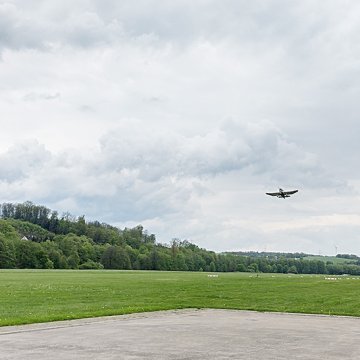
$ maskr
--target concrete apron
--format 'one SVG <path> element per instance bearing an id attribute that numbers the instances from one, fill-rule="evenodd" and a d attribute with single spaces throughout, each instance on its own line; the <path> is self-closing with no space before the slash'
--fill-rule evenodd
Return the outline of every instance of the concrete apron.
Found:
<path id="1" fill-rule="evenodd" d="M 57 322 L 0 328 L 0 356 L 2 360 L 24 359 L 28 360 L 93 359 L 154 359 L 158 360 L 165 359 L 263 359 L 337 359 L 360 359 L 360 318 L 276 313 L 264 313 L 245 311 L 204 309 L 200 310 L 185 310 L 167 311 Z"/>

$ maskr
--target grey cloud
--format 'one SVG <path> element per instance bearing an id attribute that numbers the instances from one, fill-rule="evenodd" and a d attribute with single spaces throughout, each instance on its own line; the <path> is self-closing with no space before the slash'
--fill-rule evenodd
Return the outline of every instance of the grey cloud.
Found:
<path id="1" fill-rule="evenodd" d="M 29 200 L 46 205 L 61 212 L 69 210 L 75 214 L 85 213 L 88 219 L 100 219 L 109 223 L 150 222 L 154 219 L 166 229 L 162 236 L 184 235 L 200 244 L 206 240 L 218 237 L 235 249 L 237 243 L 248 246 L 254 238 L 261 245 L 267 240 L 274 243 L 275 232 L 262 238 L 247 225 L 241 225 L 241 235 L 235 238 L 237 228 L 226 223 L 228 214 L 221 214 L 221 220 L 215 210 L 217 202 L 212 203 L 214 195 L 222 203 L 221 196 L 224 192 L 230 178 L 240 189 L 251 179 L 261 182 L 271 179 L 275 182 L 283 180 L 300 183 L 307 181 L 308 192 L 316 187 L 315 179 L 322 183 L 322 188 L 337 185 L 327 179 L 327 174 L 319 168 L 317 157 L 302 150 L 271 122 L 246 123 L 227 121 L 221 126 L 196 137 L 167 132 L 149 134 L 136 127 L 120 129 L 111 132 L 102 138 L 99 149 L 81 153 L 68 150 L 59 154 L 51 153 L 36 142 L 28 142 L 13 147 L 0 156 L 0 196 L 6 201 L 22 201 Z M 199 222 L 204 221 L 203 207 L 207 204 L 210 212 L 205 217 L 209 216 L 218 228 L 210 236 L 206 231 L 211 231 L 211 225 L 201 225 L 206 228 L 202 233 Z M 220 193 L 209 187 L 217 177 Z M 244 201 L 259 201 L 250 194 Z M 214 245 L 217 250 L 226 249 Z"/>
<path id="2" fill-rule="evenodd" d="M 61 97 L 60 93 L 36 93 L 32 92 L 25 95 L 23 98 L 24 101 L 31 101 L 46 100 L 46 101 L 58 99 Z"/>
<path id="3" fill-rule="evenodd" d="M 96 110 L 93 106 L 87 105 L 81 105 L 79 108 L 79 109 L 81 112 L 90 113 L 95 113 L 96 111 Z"/>
<path id="4" fill-rule="evenodd" d="M 41 24 L 34 22 L 35 19 L 29 19 L 26 15 L 22 17 L 19 13 L 19 9 L 12 3 L 6 2 L 1 4 L 0 5 L 0 50 L 7 48 L 19 49 L 24 48 L 38 48 L 40 49 L 45 48 L 46 44 L 42 39 L 47 36 L 48 31 L 45 31 Z"/>
<path id="5" fill-rule="evenodd" d="M 124 169 L 136 170 L 140 178 L 146 181 L 156 181 L 165 176 L 186 177 L 193 177 L 214 176 L 228 172 L 249 169 L 256 175 L 265 174 L 275 182 L 285 181 L 291 183 L 314 186 L 328 186 L 335 187 L 343 184 L 328 176 L 322 169 L 316 155 L 306 152 L 293 142 L 273 124 L 268 121 L 256 123 L 243 123 L 228 121 L 220 127 L 201 135 L 186 137 L 175 133 L 167 132 L 160 134 L 147 135 L 141 129 L 133 127 L 111 132 L 101 139 L 101 146 L 102 166 L 119 170 Z"/>
<path id="6" fill-rule="evenodd" d="M 176 133 L 166 132 L 149 135 L 137 127 L 126 128 L 109 133 L 101 139 L 100 151 L 94 151 L 86 155 L 76 155 L 68 152 L 58 155 L 49 153 L 44 147 L 35 142 L 16 146 L 0 157 L 1 170 L 0 177 L 14 188 L 22 187 L 27 194 L 37 193 L 42 197 L 58 202 L 66 198 L 73 198 L 80 202 L 91 202 L 94 198 L 110 207 L 118 208 L 117 212 L 126 218 L 160 215 L 161 211 L 178 211 L 179 204 L 185 202 L 191 195 L 206 196 L 208 190 L 200 184 L 205 179 L 233 172 L 250 171 L 256 176 L 266 176 L 276 181 L 284 177 L 298 184 L 306 181 L 310 184 L 317 175 L 323 185 L 334 186 L 334 184 L 323 178 L 315 157 L 303 151 L 290 141 L 271 122 L 247 123 L 228 122 L 202 135 L 186 136 Z M 292 175 L 286 176 L 287 171 Z"/>
<path id="7" fill-rule="evenodd" d="M 175 1 L 139 0 L 135 5 L 128 1 L 110 1 L 88 0 L 75 3 L 66 1 L 59 3 L 52 1 L 43 2 L 30 1 L 25 5 L 20 0 L 0 5 L 0 28 L 3 35 L 1 41 L 3 47 L 17 48 L 48 48 L 55 44 L 86 47 L 117 42 L 123 38 L 136 39 L 146 35 L 163 42 L 169 42 L 180 45 L 203 39 L 214 41 L 233 39 L 242 41 L 245 48 L 251 43 L 256 49 L 256 44 L 264 49 L 269 42 L 297 56 L 304 58 L 314 53 L 313 42 L 328 36 L 329 30 L 334 24 L 334 17 L 342 8 L 337 1 L 329 1 L 325 4 L 320 1 L 304 1 L 300 4 L 281 0 L 275 0 L 270 2 L 237 0 L 217 1 L 213 0 L 196 2 L 179 0 Z M 355 4 L 347 4 L 351 9 L 358 10 Z"/>
<path id="8" fill-rule="evenodd" d="M 359 212 L 358 201 L 344 179 L 359 187 L 357 163 L 358 142 L 360 27 L 360 5 L 354 1 L 347 2 L 312 0 L 292 2 L 286 0 L 162 1 L 158 0 L 114 1 L 87 0 L 71 1 L 9 0 L 0 4 L 0 51 L 3 55 L 1 78 L 2 149 L 26 136 L 37 138 L 56 152 L 50 153 L 38 143 L 22 143 L 0 154 L 0 195 L 3 199 L 40 202 L 59 210 L 78 212 L 106 221 L 138 221 L 156 219 L 172 232 L 175 226 L 180 233 L 186 224 L 190 224 L 186 236 L 209 239 L 236 242 L 237 233 L 247 247 L 253 239 L 258 243 L 267 238 L 274 242 L 279 234 L 254 234 L 245 231 L 258 225 L 239 227 L 232 232 L 218 221 L 220 212 L 226 217 L 253 219 L 255 224 L 270 217 L 295 218 L 326 213 Z M 283 202 L 268 200 L 264 206 L 263 192 L 279 186 L 296 186 L 301 190 L 296 198 Z M 301 230 L 294 230 L 294 242 L 299 242 L 309 236 Z M 207 223 L 211 222 L 220 228 L 217 234 Z M 215 209 L 210 219 L 204 209 Z M 219 126 L 219 119 L 234 118 Z M 244 121 L 263 118 L 271 121 Z M 289 240 L 285 234 L 281 247 Z"/>
<path id="9" fill-rule="evenodd" d="M 33 173 L 44 168 L 51 157 L 51 153 L 46 150 L 44 146 L 35 141 L 27 141 L 21 144 L 15 145 L 9 149 L 6 153 L 0 155 L 0 182 L 15 182 L 33 175 Z"/>
<path id="10" fill-rule="evenodd" d="M 160 215 L 164 212 L 171 213 L 179 200 L 184 201 L 189 195 L 191 188 L 172 183 L 170 179 L 165 179 L 153 183 L 143 181 L 137 178 L 137 171 L 107 169 L 99 172 L 101 164 L 97 162 L 97 158 L 74 154 L 70 151 L 59 154 L 52 154 L 36 142 L 29 142 L 14 146 L 5 153 L 0 155 L 0 196 L 7 201 L 23 201 L 30 199 L 35 202 L 44 203 L 60 211 L 86 211 L 87 216 L 97 218 L 100 212 L 103 221 L 124 221 L 156 216 Z M 70 205 L 70 209 L 65 208 Z"/>
<path id="11" fill-rule="evenodd" d="M 28 48 L 42 50 L 51 50 L 54 46 L 63 45 L 86 47 L 102 44 L 110 43 L 121 38 L 122 32 L 122 28 L 115 18 L 106 23 L 95 13 L 86 10 L 86 7 L 78 9 L 75 14 L 71 8 L 64 8 L 63 18 L 58 18 L 48 10 L 44 15 L 42 9 L 48 6 L 37 2 L 34 3 L 34 8 L 28 8 L 18 1 L 14 3 L 6 3 L 0 4 L 0 50 L 7 48 L 18 50 L 24 48 Z M 59 10 L 55 5 L 54 11 Z"/>
<path id="12" fill-rule="evenodd" d="M 65 23 L 65 29 L 64 34 L 66 43 L 86 47 L 93 46 L 99 44 L 103 44 L 115 42 L 123 38 L 123 30 L 121 24 L 115 20 L 111 20 L 109 23 L 105 23 L 96 13 L 90 12 L 84 12 L 68 19 Z M 61 36 L 59 36 L 60 40 Z"/>

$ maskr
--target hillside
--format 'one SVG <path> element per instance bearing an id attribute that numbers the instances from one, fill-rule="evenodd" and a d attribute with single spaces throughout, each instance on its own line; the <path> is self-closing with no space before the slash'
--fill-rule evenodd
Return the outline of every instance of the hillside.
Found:
<path id="1" fill-rule="evenodd" d="M 87 222 L 84 216 L 75 217 L 68 213 L 59 216 L 58 212 L 29 202 L 19 204 L 5 203 L 0 205 L 0 268 L 80 269 L 123 269 L 146 270 L 195 271 L 286 273 L 308 274 L 312 273 L 327 274 L 346 274 L 360 275 L 360 261 L 355 255 L 342 255 L 338 261 L 331 261 L 301 253 L 269 253 L 245 252 L 216 254 L 215 252 L 200 248 L 189 241 L 173 239 L 167 244 L 157 244 L 155 234 L 150 234 L 140 225 L 133 228 L 120 229 L 111 225 L 97 221 Z"/>
<path id="2" fill-rule="evenodd" d="M 149 270 L 236 271 L 236 262 L 230 264 L 229 259 L 198 247 L 188 241 L 172 240 L 166 245 L 157 243 L 154 234 L 150 234 L 140 225 L 130 229 L 121 229 L 99 221 L 86 222 L 84 216 L 75 217 L 68 213 L 59 216 L 57 212 L 29 202 L 19 204 L 5 203 L 0 206 L 0 268 L 37 268 L 74 269 L 134 269 Z"/>

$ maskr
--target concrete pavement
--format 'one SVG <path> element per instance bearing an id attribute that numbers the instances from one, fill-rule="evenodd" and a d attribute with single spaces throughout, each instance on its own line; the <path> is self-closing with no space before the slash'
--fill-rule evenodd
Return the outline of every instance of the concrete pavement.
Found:
<path id="1" fill-rule="evenodd" d="M 0 328 L 0 359 L 5 360 L 24 360 L 115 359 L 133 360 L 142 359 L 207 359 L 248 359 L 274 360 L 289 359 L 360 359 L 360 322 L 359 318 L 256 312 L 206 309 L 204 310 L 190 310 L 168 311 L 59 322 Z"/>

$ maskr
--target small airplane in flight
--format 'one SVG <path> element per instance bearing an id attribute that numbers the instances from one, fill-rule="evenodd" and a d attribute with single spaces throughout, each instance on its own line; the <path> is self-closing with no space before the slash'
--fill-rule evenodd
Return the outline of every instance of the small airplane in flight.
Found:
<path id="1" fill-rule="evenodd" d="M 282 190 L 284 189 L 279 188 L 279 192 L 270 193 L 266 193 L 266 194 L 271 196 L 275 196 L 279 198 L 282 198 L 291 197 L 289 196 L 298 192 L 298 190 L 286 191 Z"/>

